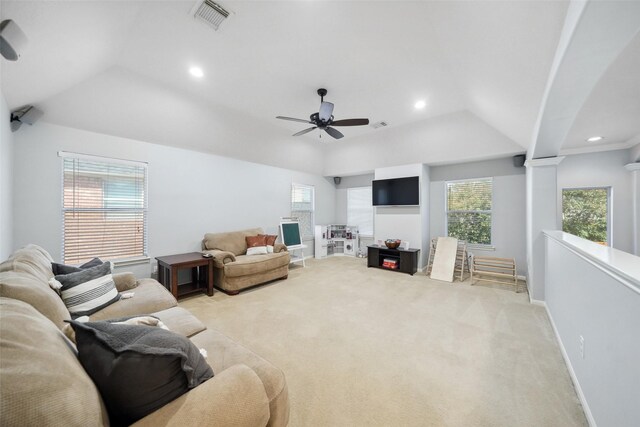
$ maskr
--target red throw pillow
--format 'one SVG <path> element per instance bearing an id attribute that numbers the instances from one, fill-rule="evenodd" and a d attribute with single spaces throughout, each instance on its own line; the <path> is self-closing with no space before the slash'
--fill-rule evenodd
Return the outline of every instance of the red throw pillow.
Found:
<path id="1" fill-rule="evenodd" d="M 264 235 L 258 235 L 256 236 L 248 236 L 245 238 L 246 242 L 248 248 L 254 247 L 265 246 L 267 245 L 266 240 L 266 236 Z"/>
<path id="2" fill-rule="evenodd" d="M 274 246 L 278 236 L 276 235 L 258 235 L 260 236 L 264 236 L 266 240 L 266 245 L 270 246 Z"/>

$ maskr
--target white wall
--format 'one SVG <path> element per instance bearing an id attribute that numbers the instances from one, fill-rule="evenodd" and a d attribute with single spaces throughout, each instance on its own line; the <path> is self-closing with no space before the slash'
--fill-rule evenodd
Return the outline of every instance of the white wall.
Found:
<path id="1" fill-rule="evenodd" d="M 334 222 L 335 189 L 332 181 L 320 176 L 208 154 L 90 132 L 44 123 L 39 123 L 31 127 L 24 127 L 16 134 L 15 155 L 15 246 L 36 243 L 47 249 L 55 259 L 61 259 L 61 161 L 57 154 L 59 150 L 148 162 L 149 181 L 148 248 L 150 257 L 200 250 L 200 242 L 206 232 L 219 232 L 261 226 L 269 233 L 277 233 L 279 218 L 290 215 L 290 190 L 292 182 L 314 185 L 316 194 L 316 224 Z M 309 242 L 309 255 L 313 252 L 313 242 Z M 148 265 L 142 274 L 150 274 Z"/>
<path id="2" fill-rule="evenodd" d="M 613 247 L 626 252 L 633 253 L 633 190 L 631 173 L 624 168 L 625 164 L 629 163 L 629 149 L 567 156 L 560 164 L 557 169 L 558 195 L 558 224 L 562 224 L 562 188 L 599 187 L 612 187 L 612 232 Z"/>
<path id="3" fill-rule="evenodd" d="M 10 255 L 13 249 L 13 134 L 10 129 L 10 112 L 4 97 L 0 92 L 0 261 L 4 260 Z"/>
<path id="4" fill-rule="evenodd" d="M 640 394 L 640 371 L 637 364 L 640 359 L 640 341 L 637 336 L 640 323 L 640 268 L 640 258 L 631 255 L 617 253 L 616 249 L 604 248 L 594 243 L 563 233 L 556 232 L 558 237 L 565 235 L 583 243 L 578 246 L 570 246 L 546 235 L 546 255 L 545 296 L 547 309 L 559 339 L 564 356 L 591 425 L 625 427 L 637 426 L 640 419 L 640 406 L 637 401 Z M 636 278 L 633 282 L 606 267 L 607 262 L 595 262 L 593 258 L 617 260 L 619 266 L 626 264 L 630 273 L 635 265 Z M 584 337 L 584 358 L 580 352 L 580 336 Z"/>
<path id="5" fill-rule="evenodd" d="M 424 237 L 429 235 L 428 225 L 423 222 L 424 207 L 430 202 L 423 197 L 430 191 L 424 188 L 429 186 L 428 166 L 426 169 L 427 173 L 425 176 L 425 166 L 421 164 L 413 164 L 409 165 L 380 168 L 375 170 L 375 180 L 416 176 L 420 177 L 421 199 L 421 206 L 406 206 L 390 207 L 382 206 L 374 207 L 375 214 L 374 219 L 374 232 L 376 240 L 397 239 L 408 241 L 411 248 L 420 249 L 419 264 L 419 269 L 425 265 L 428 246 L 423 248 Z"/>
<path id="6" fill-rule="evenodd" d="M 488 256 L 515 258 L 519 275 L 525 275 L 527 270 L 526 261 L 526 189 L 525 168 L 514 168 L 511 157 L 501 159 L 452 165 L 431 167 L 430 221 L 431 227 L 431 238 L 446 236 L 446 181 L 477 178 L 493 177 L 492 222 L 492 246 L 496 249 L 491 251 L 470 248 L 470 252 Z"/>

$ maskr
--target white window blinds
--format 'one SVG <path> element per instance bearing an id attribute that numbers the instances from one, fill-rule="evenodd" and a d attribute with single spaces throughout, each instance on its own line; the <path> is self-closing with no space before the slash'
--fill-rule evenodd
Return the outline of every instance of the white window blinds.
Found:
<path id="1" fill-rule="evenodd" d="M 63 210 L 63 262 L 76 264 L 98 257 L 109 260 L 146 256 L 147 222 L 147 165 L 143 163 L 111 161 L 107 159 L 61 153 L 63 164 Z"/>
<path id="2" fill-rule="evenodd" d="M 358 188 L 349 188 L 347 191 L 347 224 L 353 226 L 357 226 L 360 234 L 364 236 L 373 236 L 373 217 L 372 194 L 372 187 L 362 187 Z"/>
<path id="3" fill-rule="evenodd" d="M 447 231 L 449 236 L 464 240 L 471 244 L 491 245 L 492 207 L 492 178 L 447 182 Z"/>
<path id="4" fill-rule="evenodd" d="M 312 186 L 292 183 L 291 198 L 291 217 L 298 218 L 301 236 L 303 237 L 309 238 L 313 236 L 314 226 L 314 187 Z"/>

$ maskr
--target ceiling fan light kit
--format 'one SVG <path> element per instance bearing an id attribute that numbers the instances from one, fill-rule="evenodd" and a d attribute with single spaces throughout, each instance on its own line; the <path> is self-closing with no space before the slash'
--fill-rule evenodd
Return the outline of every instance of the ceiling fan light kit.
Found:
<path id="1" fill-rule="evenodd" d="M 329 102 L 324 102 L 324 96 L 326 96 L 328 91 L 323 88 L 319 88 L 316 93 L 321 97 L 321 104 L 318 112 L 311 114 L 309 120 L 300 119 L 282 116 L 276 116 L 277 119 L 292 121 L 315 125 L 292 135 L 297 136 L 303 135 L 317 129 L 323 130 L 335 139 L 341 139 L 345 135 L 331 126 L 360 126 L 369 124 L 369 119 L 365 118 L 344 119 L 335 121 L 333 114 L 334 104 Z"/>
<path id="2" fill-rule="evenodd" d="M 6 60 L 13 61 L 17 61 L 22 53 L 27 43 L 27 39 L 25 34 L 13 20 L 8 19 L 0 22 L 0 53 Z"/>

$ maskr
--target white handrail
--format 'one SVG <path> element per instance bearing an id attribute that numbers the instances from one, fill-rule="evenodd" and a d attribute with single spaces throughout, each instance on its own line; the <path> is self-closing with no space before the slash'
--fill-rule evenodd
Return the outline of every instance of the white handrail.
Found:
<path id="1" fill-rule="evenodd" d="M 543 233 L 549 238 L 553 239 L 566 247 L 574 253 L 613 277 L 620 282 L 634 291 L 640 294 L 640 257 L 606 246 L 601 245 L 568 233 L 556 230 L 544 230 Z"/>

